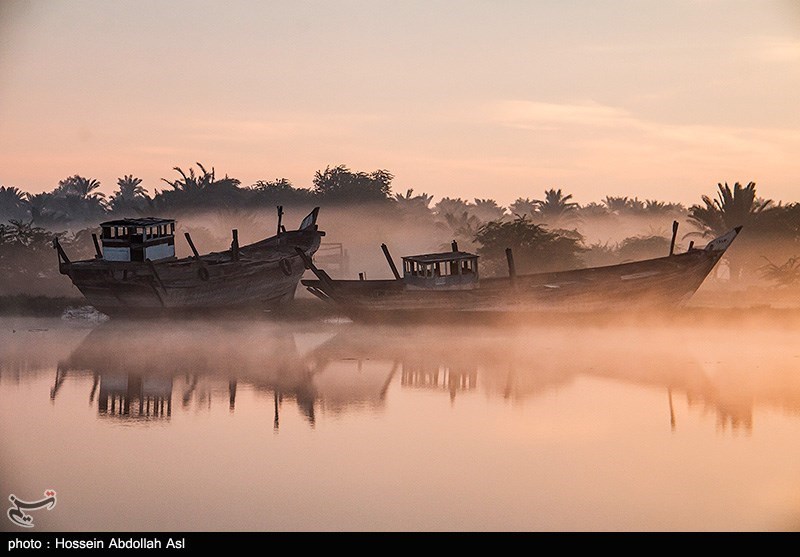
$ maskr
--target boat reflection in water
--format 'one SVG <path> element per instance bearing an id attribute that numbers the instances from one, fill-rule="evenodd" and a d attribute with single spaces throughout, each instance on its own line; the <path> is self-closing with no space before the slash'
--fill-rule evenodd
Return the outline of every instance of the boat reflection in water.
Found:
<path id="1" fill-rule="evenodd" d="M 125 419 L 168 420 L 175 410 L 210 405 L 212 397 L 226 397 L 231 413 L 236 409 L 237 388 L 244 386 L 271 399 L 275 429 L 279 424 L 281 403 L 287 398 L 294 401 L 310 425 L 315 423 L 317 411 L 332 413 L 384 408 L 391 384 L 409 394 L 422 389 L 446 394 L 453 404 L 461 394 L 481 392 L 488 396 L 517 403 L 589 378 L 662 390 L 671 426 L 676 428 L 675 397 L 685 397 L 688 408 L 715 414 L 718 428 L 752 430 L 754 406 L 767 405 L 795 414 L 800 413 L 800 378 L 796 372 L 797 353 L 779 349 L 786 346 L 778 333 L 764 333 L 765 344 L 757 355 L 731 345 L 727 328 L 701 332 L 659 328 L 644 333 L 637 327 L 586 328 L 576 335 L 573 327 L 507 329 L 422 327 L 373 327 L 351 324 L 286 325 L 256 322 L 189 323 L 109 321 L 91 332 L 70 356 L 59 363 L 51 395 L 54 401 L 64 380 L 73 376 L 93 377 L 89 400 L 96 403 L 99 415 Z"/>
<path id="2" fill-rule="evenodd" d="M 173 381 L 171 377 L 143 377 L 135 375 L 100 375 L 100 386 L 98 400 L 98 409 L 101 414 L 128 416 L 132 414 L 141 417 L 162 417 L 171 415 Z M 136 407 L 138 402 L 138 412 Z"/>
<path id="3" fill-rule="evenodd" d="M 459 326 L 387 327 L 351 326 L 314 351 L 316 365 L 321 369 L 334 362 L 348 360 L 378 362 L 399 371 L 401 389 L 424 389 L 447 394 L 452 402 L 459 396 L 480 392 L 492 399 L 503 399 L 515 404 L 568 387 L 581 380 L 592 379 L 660 391 L 664 394 L 664 410 L 673 429 L 677 426 L 675 403 L 684 397 L 689 410 L 715 415 L 718 429 L 752 431 L 755 405 L 773 407 L 792 414 L 800 414 L 800 374 L 796 373 L 800 350 L 786 350 L 791 333 L 784 331 L 761 331 L 757 326 L 737 332 L 748 342 L 732 343 L 730 327 L 623 325 L 617 326 L 572 326 L 497 328 Z"/>
<path id="4" fill-rule="evenodd" d="M 175 407 L 186 410 L 207 407 L 224 392 L 231 412 L 235 411 L 237 390 L 243 384 L 260 394 L 270 394 L 274 405 L 274 427 L 279 427 L 279 407 L 286 398 L 293 399 L 309 423 L 314 424 L 317 405 L 335 413 L 355 405 L 380 406 L 395 368 L 364 366 L 362 361 L 326 362 L 323 369 L 311 350 L 334 335 L 324 329 L 296 331 L 269 322 L 133 321 L 108 321 L 92 331 L 68 357 L 59 362 L 50 396 L 54 402 L 64 382 L 70 378 L 93 378 L 89 401 L 95 403 L 101 416 L 135 420 L 169 419 Z"/>

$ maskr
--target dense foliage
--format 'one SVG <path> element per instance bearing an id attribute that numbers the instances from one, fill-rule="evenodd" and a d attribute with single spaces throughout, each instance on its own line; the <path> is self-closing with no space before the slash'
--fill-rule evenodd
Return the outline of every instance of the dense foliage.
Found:
<path id="1" fill-rule="evenodd" d="M 581 246 L 581 238 L 549 231 L 545 227 L 532 223 L 525 215 L 509 221 L 491 221 L 481 227 L 476 234 L 476 240 L 479 245 L 477 252 L 483 257 L 485 265 L 489 266 L 496 273 L 506 265 L 506 249 L 511 248 L 517 273 L 525 273 L 564 270 L 581 266 L 580 253 L 586 249 Z"/>

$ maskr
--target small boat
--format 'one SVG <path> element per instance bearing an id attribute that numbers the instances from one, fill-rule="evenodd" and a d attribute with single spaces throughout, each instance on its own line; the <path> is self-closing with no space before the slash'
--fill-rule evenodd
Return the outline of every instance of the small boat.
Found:
<path id="1" fill-rule="evenodd" d="M 687 252 L 675 254 L 674 249 L 678 223 L 674 223 L 672 243 L 669 256 L 607 266 L 532 274 L 516 275 L 511 250 L 506 250 L 510 273 L 503 277 L 479 278 L 478 255 L 459 250 L 453 241 L 452 251 L 403 257 L 403 276 L 399 273 L 385 244 L 382 248 L 395 278 L 386 280 L 333 280 L 324 269 L 318 269 L 310 258 L 302 258 L 317 278 L 302 280 L 302 284 L 316 297 L 336 305 L 352 320 L 372 321 L 417 320 L 459 322 L 452 319 L 453 314 L 477 314 L 485 316 L 503 316 L 556 311 L 571 312 L 595 312 L 601 310 L 625 311 L 647 307 L 677 307 L 687 301 L 700 286 L 741 230 L 739 226 L 710 242 L 703 248 L 695 248 L 692 242 Z"/>
<path id="2" fill-rule="evenodd" d="M 297 230 L 286 230 L 282 223 L 283 210 L 278 206 L 278 222 L 276 235 L 248 245 L 239 246 L 238 231 L 233 229 L 231 249 L 200 255 L 188 231 L 185 236 L 193 255 L 182 259 L 175 256 L 175 220 L 151 217 L 119 219 L 101 223 L 100 241 L 94 233 L 95 259 L 71 261 L 56 238 L 54 246 L 58 253 L 60 273 L 68 276 L 93 307 L 108 315 L 171 314 L 232 310 L 236 311 L 273 309 L 293 300 L 298 283 L 305 270 L 303 257 L 311 258 L 318 248 L 324 232 L 318 229 L 317 220 L 319 208 L 315 208 L 302 221 Z"/>

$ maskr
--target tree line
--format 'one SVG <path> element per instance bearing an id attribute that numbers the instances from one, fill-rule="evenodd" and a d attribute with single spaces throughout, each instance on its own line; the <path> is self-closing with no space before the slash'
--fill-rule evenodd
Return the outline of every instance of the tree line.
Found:
<path id="1" fill-rule="evenodd" d="M 197 169 L 174 167 L 175 177 L 161 179 L 165 186 L 150 192 L 134 174 L 120 177 L 111 196 L 103 194 L 100 181 L 76 174 L 61 180 L 53 190 L 33 195 L 13 186 L 0 186 L 0 274 L 21 262 L 38 273 L 32 261 L 46 257 L 37 255 L 56 235 L 84 253 L 86 231 L 105 219 L 141 216 L 178 217 L 214 211 L 251 211 L 255 209 L 314 205 L 350 208 L 368 206 L 390 221 L 434 224 L 448 236 L 479 252 L 488 266 L 500 272 L 506 246 L 514 249 L 521 272 L 613 263 L 636 258 L 663 256 L 671 241 L 663 232 L 634 235 L 612 245 L 600 243 L 588 244 L 583 231 L 588 223 L 611 222 L 615 219 L 655 217 L 663 221 L 679 220 L 690 226 L 681 239 L 702 239 L 719 235 L 736 226 L 745 226 L 741 261 L 735 262 L 735 268 L 757 270 L 766 278 L 782 284 L 800 283 L 797 254 L 792 251 L 800 242 L 800 202 L 784 203 L 758 197 L 755 183 L 717 184 L 713 195 L 701 195 L 699 202 L 688 207 L 678 203 L 632 197 L 606 196 L 599 201 L 582 205 L 573 201 L 573 196 L 560 188 L 545 189 L 542 196 L 519 198 L 505 208 L 492 199 L 435 198 L 425 193 L 417 194 L 410 188 L 401 194 L 392 192 L 393 174 L 387 170 L 355 171 L 342 164 L 316 171 L 310 187 L 297 187 L 287 179 L 261 180 L 247 186 L 227 175 L 218 178 L 215 169 L 196 162 Z"/>

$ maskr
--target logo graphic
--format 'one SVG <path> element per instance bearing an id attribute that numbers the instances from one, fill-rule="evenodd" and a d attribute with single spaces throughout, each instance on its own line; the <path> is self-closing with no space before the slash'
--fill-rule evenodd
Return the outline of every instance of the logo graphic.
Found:
<path id="1" fill-rule="evenodd" d="M 45 498 L 38 501 L 30 502 L 20 500 L 13 494 L 9 495 L 9 499 L 13 506 L 8 509 L 7 514 L 10 521 L 18 526 L 29 528 L 34 527 L 33 517 L 25 512 L 45 508 L 52 511 L 56 504 L 56 492 L 50 488 L 44 492 Z"/>

